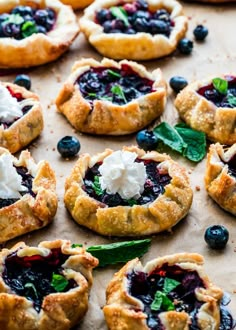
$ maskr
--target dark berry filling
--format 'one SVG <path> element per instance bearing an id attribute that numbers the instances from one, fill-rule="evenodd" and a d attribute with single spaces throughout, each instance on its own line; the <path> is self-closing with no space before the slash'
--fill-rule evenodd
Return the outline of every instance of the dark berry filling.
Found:
<path id="1" fill-rule="evenodd" d="M 159 163 L 149 160 L 144 161 L 140 159 L 136 159 L 136 162 L 143 162 L 146 168 L 147 178 L 144 187 L 144 191 L 138 199 L 132 199 L 126 200 L 121 197 L 118 193 L 114 194 L 109 194 L 101 189 L 99 182 L 99 176 L 101 176 L 99 169 L 100 164 L 95 164 L 92 168 L 88 169 L 85 175 L 83 188 L 88 194 L 88 195 L 101 202 L 111 207 L 122 205 L 124 206 L 141 205 L 153 202 L 159 195 L 164 193 L 166 185 L 170 183 L 171 177 L 166 173 L 161 173 L 157 166 Z"/>
<path id="2" fill-rule="evenodd" d="M 228 161 L 227 165 L 228 163 L 228 168 L 229 172 L 232 176 L 236 177 L 236 154 Z"/>
<path id="3" fill-rule="evenodd" d="M 232 76 L 225 76 L 224 78 L 228 83 L 227 93 L 222 93 L 214 87 L 213 83 L 210 84 L 206 86 L 201 87 L 197 92 L 199 94 L 204 97 L 208 100 L 212 102 L 218 107 L 222 107 L 235 108 L 236 106 L 236 77 Z"/>
<path id="4" fill-rule="evenodd" d="M 80 76 L 77 81 L 77 83 L 84 98 L 88 100 L 92 105 L 94 100 L 98 99 L 103 100 L 108 100 L 113 103 L 121 105 L 125 104 L 146 94 L 150 93 L 154 91 L 152 87 L 154 82 L 154 81 L 144 78 L 140 77 L 130 66 L 122 64 L 121 70 L 114 68 L 109 68 L 105 67 L 91 68 Z"/>
<path id="5" fill-rule="evenodd" d="M 33 301 L 35 309 L 39 312 L 41 308 L 44 297 L 49 294 L 57 292 L 52 283 L 53 274 L 58 274 L 63 276 L 62 273 L 63 268 L 62 266 L 69 256 L 62 253 L 60 248 L 56 248 L 51 250 L 50 254 L 47 256 L 43 256 L 37 255 L 21 257 L 17 256 L 17 252 L 10 254 L 5 260 L 5 268 L 2 275 L 5 283 L 18 295 L 26 297 L 29 300 Z M 77 286 L 76 282 L 73 280 L 69 280 L 64 290 L 59 292 L 65 292 Z"/>
<path id="6" fill-rule="evenodd" d="M 143 0 L 139 0 L 129 3 L 121 4 L 117 6 L 109 8 L 104 8 L 97 11 L 95 19 L 96 23 L 102 25 L 105 33 L 122 33 L 131 35 L 140 32 L 144 32 L 152 34 L 152 35 L 161 34 L 167 37 L 169 37 L 174 25 L 174 21 L 171 19 L 170 14 L 165 8 L 154 11 L 149 10 L 147 2 Z"/>
<path id="7" fill-rule="evenodd" d="M 19 40 L 23 39 L 35 33 L 46 33 L 53 29 L 56 19 L 56 13 L 51 8 L 37 9 L 32 8 L 29 6 L 17 6 L 9 13 L 4 13 L 0 15 L 0 38 L 5 38 L 10 37 Z"/>

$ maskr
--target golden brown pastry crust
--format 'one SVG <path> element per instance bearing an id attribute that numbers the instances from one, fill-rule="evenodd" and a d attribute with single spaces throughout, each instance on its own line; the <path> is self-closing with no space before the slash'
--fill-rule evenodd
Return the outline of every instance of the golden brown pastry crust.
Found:
<path id="1" fill-rule="evenodd" d="M 28 5 L 35 8 L 41 8 L 50 7 L 57 13 L 57 17 L 55 27 L 50 31 L 47 34 L 37 33 L 21 40 L 17 40 L 13 38 L 0 38 L 0 68 L 16 68 L 36 66 L 50 62 L 55 60 L 65 52 L 79 33 L 79 29 L 76 17 L 71 8 L 63 4 L 57 0 L 2 0 L 0 6 L 0 13 L 4 13 L 8 12 L 18 5 Z"/>
<path id="2" fill-rule="evenodd" d="M 88 296 L 90 288 L 92 284 L 92 269 L 97 266 L 98 260 L 88 253 L 82 248 L 71 248 L 71 242 L 66 240 L 57 240 L 53 241 L 46 241 L 42 242 L 35 248 L 29 247 L 23 242 L 18 243 L 10 249 L 3 249 L 0 253 L 0 268 L 1 272 L 0 281 L 0 328 L 6 330 L 47 330 L 52 329 L 61 330 L 65 330 L 69 329 L 78 323 L 86 313 L 88 306 Z M 4 268 L 4 261 L 8 255 L 18 250 L 25 255 L 32 255 L 32 249 L 34 254 L 39 254 L 40 250 L 44 250 L 45 248 L 50 250 L 56 248 L 60 248 L 63 254 L 69 255 L 69 257 L 63 265 L 63 274 L 66 278 L 75 280 L 78 286 L 66 292 L 62 292 L 46 295 L 42 303 L 42 308 L 39 314 L 33 307 L 33 303 L 23 296 L 19 296 L 13 292 L 9 286 L 3 280 L 2 275 Z"/>
<path id="3" fill-rule="evenodd" d="M 25 150 L 20 153 L 19 159 L 14 158 L 14 164 L 17 166 L 22 166 L 28 168 L 33 174 L 32 189 L 36 196 L 34 197 L 28 193 L 23 196 L 15 203 L 5 207 L 0 208 L 0 244 L 13 238 L 21 235 L 41 228 L 49 224 L 53 219 L 56 213 L 58 201 L 57 203 L 56 186 L 56 180 L 54 172 L 47 161 L 43 160 L 36 164 L 28 151 Z M 9 153 L 8 150 L 0 147 L 0 154 Z"/>
<path id="4" fill-rule="evenodd" d="M 64 3 L 64 4 L 72 6 L 72 8 L 76 10 L 78 9 L 82 9 L 90 5 L 94 0 L 62 0 L 60 1 Z"/>
<path id="5" fill-rule="evenodd" d="M 130 35 L 121 33 L 110 33 L 108 34 L 103 32 L 103 27 L 94 21 L 95 13 L 98 10 L 102 8 L 109 8 L 120 4 L 120 0 L 100 0 L 95 2 L 87 8 L 85 10 L 84 14 L 79 22 L 81 30 L 85 35 L 90 43 L 96 48 L 98 52 L 104 56 L 116 59 L 147 60 L 162 57 L 171 53 L 176 49 L 179 40 L 184 37 L 187 30 L 187 18 L 183 13 L 183 7 L 175 0 L 145 0 L 153 11 L 160 9 L 166 9 L 171 13 L 171 17 L 174 21 L 175 25 L 169 37 L 166 37 L 160 34 L 152 35 L 148 33 L 138 33 L 134 35 Z M 133 0 L 125 0 L 124 3 L 129 3 Z"/>
<path id="6" fill-rule="evenodd" d="M 150 159 L 161 163 L 172 178 L 170 183 L 165 188 L 165 192 L 159 196 L 151 203 L 142 205 L 124 206 L 109 207 L 91 197 L 82 189 L 83 179 L 88 168 L 101 161 L 114 151 L 107 149 L 103 152 L 92 157 L 88 154 L 81 155 L 72 171 L 71 175 L 67 179 L 65 185 L 65 194 L 64 198 L 65 204 L 70 213 L 76 222 L 100 234 L 110 236 L 134 236 L 147 235 L 170 229 L 186 215 L 192 203 L 192 191 L 189 183 L 189 179 L 184 168 L 181 167 L 168 156 L 164 154 L 160 154 L 154 151 L 146 153 L 142 150 L 136 147 L 124 147 L 123 150 L 129 151 L 137 153 L 138 158 L 145 159 Z"/>
<path id="7" fill-rule="evenodd" d="M 59 112 L 63 113 L 71 124 L 78 130 L 85 133 L 113 135 L 121 135 L 133 133 L 141 129 L 150 123 L 163 113 L 166 102 L 166 83 L 159 68 L 150 73 L 141 65 L 135 62 L 124 60 L 118 63 L 112 60 L 104 59 L 100 62 L 90 58 L 75 62 L 70 75 L 60 91 L 55 102 Z M 154 81 L 153 86 L 155 91 L 147 94 L 124 105 L 118 105 L 108 101 L 98 99 L 94 101 L 94 105 L 92 111 L 89 103 L 82 95 L 79 88 L 74 84 L 80 75 L 92 67 L 111 67 L 120 69 L 122 64 L 127 64 L 140 76 Z"/>
<path id="8" fill-rule="evenodd" d="M 20 93 L 24 99 L 33 100 L 30 104 L 34 105 L 27 113 L 17 120 L 9 127 L 4 129 L 4 127 L 0 124 L 0 146 L 8 149 L 12 154 L 20 150 L 27 145 L 37 137 L 38 137 L 43 129 L 43 114 L 41 106 L 39 102 L 39 98 L 36 94 L 29 91 L 22 87 L 15 84 L 1 82 L 2 85 L 9 88 L 16 93 Z"/>
<path id="9" fill-rule="evenodd" d="M 213 102 L 209 101 L 205 98 L 196 92 L 202 87 L 209 85 L 214 77 L 212 77 L 207 79 L 199 81 L 195 81 L 184 88 L 177 96 L 175 101 L 175 105 L 178 111 L 181 118 L 192 128 L 206 133 L 208 139 L 215 142 L 219 142 L 223 144 L 231 145 L 236 142 L 236 108 L 217 107 Z M 225 79 L 225 75 L 220 75 L 216 77 L 220 77 Z"/>
<path id="10" fill-rule="evenodd" d="M 230 148 L 224 149 L 224 147 L 218 143 L 211 145 L 207 157 L 206 169 L 205 176 L 205 183 L 206 189 L 211 198 L 217 202 L 222 208 L 236 216 L 236 179 L 232 174 L 231 176 L 229 172 L 227 163 L 223 163 L 230 160 L 236 153 L 236 144 L 232 145 Z"/>
<path id="11" fill-rule="evenodd" d="M 198 287 L 195 292 L 197 300 L 204 302 L 200 309 L 197 316 L 199 329 L 203 330 L 208 329 L 216 330 L 219 329 L 220 317 L 219 302 L 224 294 L 221 289 L 213 285 L 205 273 L 202 266 L 203 262 L 203 258 L 201 255 L 192 253 L 180 253 L 157 258 L 149 262 L 143 267 L 137 258 L 129 262 L 118 272 L 114 276 L 107 288 L 106 293 L 106 304 L 103 310 L 109 330 L 132 330 L 134 329 L 145 330 L 149 329 L 146 322 L 147 315 L 143 312 L 143 306 L 142 302 L 129 294 L 127 274 L 133 271 L 143 271 L 149 274 L 155 269 L 160 267 L 165 264 L 172 265 L 176 265 L 187 270 L 196 271 L 203 281 L 205 288 Z M 159 313 L 159 317 L 166 330 L 188 330 L 190 321 L 189 315 L 185 312 L 169 311 Z"/>

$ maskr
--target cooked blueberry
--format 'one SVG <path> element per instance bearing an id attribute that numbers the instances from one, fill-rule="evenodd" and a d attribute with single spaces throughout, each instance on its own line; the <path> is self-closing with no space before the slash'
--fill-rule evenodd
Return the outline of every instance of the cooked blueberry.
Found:
<path id="1" fill-rule="evenodd" d="M 16 84 L 25 88 L 28 90 L 30 90 L 31 86 L 31 80 L 29 76 L 24 74 L 19 74 L 21 75 L 17 75 L 14 81 L 14 84 Z"/>
<path id="2" fill-rule="evenodd" d="M 56 15 L 53 9 L 49 8 L 44 9 L 47 11 L 49 19 L 51 19 L 55 20 L 56 16 Z"/>
<path id="3" fill-rule="evenodd" d="M 111 33 L 112 31 L 113 25 L 112 27 L 112 22 L 110 21 L 106 21 L 105 23 L 104 21 L 103 28 L 105 33 Z"/>
<path id="4" fill-rule="evenodd" d="M 220 325 L 219 330 L 231 330 L 235 328 L 235 321 L 229 311 L 225 308 L 221 308 L 220 311 Z"/>
<path id="5" fill-rule="evenodd" d="M 49 17 L 49 16 L 48 12 L 44 9 L 39 9 L 41 10 L 37 10 L 34 15 L 34 18 L 37 24 L 44 25 L 46 24 L 47 20 Z"/>
<path id="6" fill-rule="evenodd" d="M 180 40 L 177 47 L 178 47 L 179 51 L 183 54 L 186 54 L 187 55 L 191 53 L 193 48 L 193 42 L 190 40 L 186 38 L 184 38 Z"/>
<path id="7" fill-rule="evenodd" d="M 135 28 L 137 32 L 148 32 L 149 28 L 149 21 L 147 19 L 143 18 L 137 18 L 135 21 Z"/>
<path id="8" fill-rule="evenodd" d="M 184 77 L 180 76 L 174 76 L 170 79 L 169 83 L 171 88 L 177 93 L 183 89 L 183 88 L 187 86 L 188 82 L 187 81 Z"/>
<path id="9" fill-rule="evenodd" d="M 0 24 L 7 20 L 8 19 L 10 15 L 8 13 L 4 13 L 0 15 Z"/>
<path id="10" fill-rule="evenodd" d="M 157 146 L 158 142 L 158 138 L 156 136 L 153 132 L 153 131 L 146 130 L 142 130 L 137 133 L 136 138 L 137 143 L 139 146 L 141 148 L 145 150 L 155 150 Z"/>
<path id="11" fill-rule="evenodd" d="M 27 15 L 31 16 L 33 15 L 33 11 L 31 7 L 29 6 L 18 6 L 14 8 L 11 12 L 13 14 L 18 14 L 23 17 Z"/>
<path id="12" fill-rule="evenodd" d="M 199 25 L 194 29 L 193 33 L 196 39 L 197 40 L 201 41 L 205 39 L 208 34 L 208 30 L 205 26 L 201 25 Z"/>
<path id="13" fill-rule="evenodd" d="M 18 39 L 21 37 L 21 33 L 20 26 L 10 22 L 5 22 L 7 23 L 2 24 L 2 29 L 3 33 L 6 37 L 10 37 Z"/>
<path id="14" fill-rule="evenodd" d="M 148 9 L 148 5 L 146 1 L 144 0 L 137 0 L 136 5 L 138 9 L 147 10 Z"/>
<path id="15" fill-rule="evenodd" d="M 224 226 L 220 225 L 214 225 L 209 227 L 208 227 L 205 232 L 204 238 L 206 242 L 211 248 L 216 249 L 220 249 L 224 248 L 228 241 L 229 237 L 229 233 L 227 229 Z"/>
<path id="16" fill-rule="evenodd" d="M 65 136 L 58 142 L 57 147 L 58 152 L 60 153 L 63 158 L 69 158 L 74 156 L 79 152 L 80 148 L 80 144 L 79 140 L 75 137 L 71 136 Z"/>
<path id="17" fill-rule="evenodd" d="M 37 32 L 40 33 L 46 34 L 47 33 L 47 29 L 43 26 L 41 25 L 37 25 Z"/>
<path id="18" fill-rule="evenodd" d="M 150 25 L 151 33 L 154 34 L 162 34 L 169 35 L 170 29 L 168 23 L 165 22 L 161 20 L 152 20 L 150 21 Z"/>

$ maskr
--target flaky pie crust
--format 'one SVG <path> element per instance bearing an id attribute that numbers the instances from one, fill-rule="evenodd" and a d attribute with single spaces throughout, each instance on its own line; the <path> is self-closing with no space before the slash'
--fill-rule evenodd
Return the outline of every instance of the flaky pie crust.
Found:
<path id="1" fill-rule="evenodd" d="M 75 10 L 80 9 L 82 9 L 90 5 L 94 0 L 62 0 L 60 1 L 64 3 L 64 4 L 69 5 Z"/>
<path id="2" fill-rule="evenodd" d="M 157 69 L 150 73 L 141 65 L 135 62 L 125 60 L 118 62 L 113 61 L 106 58 L 99 62 L 91 58 L 76 61 L 72 68 L 72 72 L 62 87 L 55 101 L 58 111 L 64 114 L 70 123 L 78 130 L 85 133 L 95 134 L 116 135 L 120 135 L 129 134 L 140 130 L 162 114 L 166 103 L 166 98 L 167 88 L 160 69 Z M 154 81 L 153 88 L 155 91 L 133 100 L 124 105 L 118 105 L 106 100 L 100 100 L 98 99 L 93 102 L 93 107 L 92 112 L 90 104 L 82 95 L 78 87 L 75 83 L 79 76 L 92 67 L 111 67 L 120 69 L 122 64 L 127 64 L 140 76 Z"/>
<path id="3" fill-rule="evenodd" d="M 92 284 L 92 269 L 97 266 L 98 260 L 88 253 L 82 248 L 72 248 L 69 240 L 58 240 L 52 241 L 46 241 L 42 242 L 35 248 L 27 246 L 24 242 L 20 242 L 10 249 L 3 249 L 0 253 L 0 269 L 1 273 L 0 280 L 0 328 L 6 330 L 48 330 L 52 329 L 59 330 L 65 330 L 69 329 L 78 323 L 85 314 L 88 308 L 88 296 L 90 288 Z M 32 302 L 23 296 L 19 296 L 13 292 L 9 286 L 5 283 L 2 277 L 4 269 L 4 262 L 8 255 L 16 251 L 20 251 L 24 256 L 38 254 L 43 254 L 45 249 L 53 249 L 60 248 L 63 254 L 69 255 L 69 257 L 63 265 L 63 274 L 68 280 L 72 279 L 76 282 L 78 286 L 66 292 L 60 292 L 46 295 L 42 303 L 42 310 L 38 313 L 34 308 Z"/>
<path id="4" fill-rule="evenodd" d="M 211 83 L 215 76 L 204 80 L 195 81 L 184 88 L 176 97 L 175 104 L 181 118 L 192 128 L 206 133 L 208 139 L 214 142 L 218 142 L 224 144 L 231 145 L 236 142 L 236 108 L 229 108 L 217 107 L 213 102 L 209 101 L 204 97 L 197 93 L 197 92 L 201 87 L 206 86 Z M 225 79 L 225 75 L 218 75 L 216 76 Z"/>
<path id="5" fill-rule="evenodd" d="M 208 278 L 203 269 L 203 257 L 195 253 L 180 253 L 156 258 L 148 263 L 143 267 L 138 258 L 129 262 L 118 272 L 114 276 L 108 285 L 106 292 L 106 304 L 103 310 L 109 330 L 132 330 L 134 329 L 145 330 L 149 329 L 146 322 L 147 316 L 143 310 L 143 303 L 139 300 L 129 294 L 128 280 L 126 274 L 135 271 L 143 271 L 149 274 L 156 269 L 167 263 L 169 265 L 176 265 L 186 270 L 196 271 L 205 284 L 205 288 L 198 287 L 195 292 L 197 300 L 204 302 L 200 308 L 197 316 L 199 329 L 204 330 L 208 329 L 215 330 L 219 330 L 220 318 L 220 314 L 219 303 L 223 295 L 222 290 L 211 283 L 210 279 Z M 168 311 L 159 313 L 159 317 L 163 325 L 165 330 L 188 330 L 190 322 L 189 315 L 185 312 Z"/>
<path id="6" fill-rule="evenodd" d="M 165 154 L 160 154 L 154 151 L 145 153 L 145 151 L 133 146 L 134 147 L 124 147 L 123 150 L 137 153 L 138 158 L 145 159 L 150 159 L 162 163 L 162 166 L 168 169 L 168 173 L 172 178 L 170 183 L 165 188 L 164 194 L 160 195 L 151 203 L 142 205 L 124 206 L 109 207 L 89 196 L 82 188 L 85 175 L 87 169 L 97 163 L 102 161 L 114 151 L 107 149 L 103 152 L 93 156 L 86 154 L 81 155 L 74 167 L 70 176 L 66 179 L 64 200 L 66 207 L 76 222 L 100 234 L 107 236 L 134 236 L 147 235 L 160 232 L 171 228 L 183 218 L 188 212 L 192 202 L 192 192 L 186 171 Z"/>
<path id="7" fill-rule="evenodd" d="M 21 40 L 17 40 L 13 38 L 0 38 L 0 68 L 16 68 L 36 66 L 50 62 L 55 60 L 65 52 L 79 33 L 79 28 L 76 17 L 71 7 L 63 4 L 57 0 L 2 0 L 0 4 L 0 13 L 6 13 L 11 11 L 15 7 L 19 5 L 28 5 L 34 8 L 41 8 L 50 7 L 56 12 L 57 16 L 54 28 L 46 34 L 41 33 L 37 33 Z"/>
<path id="8" fill-rule="evenodd" d="M 58 204 L 56 192 L 56 181 L 55 174 L 49 163 L 47 161 L 43 160 L 36 164 L 28 151 L 25 150 L 21 152 L 19 159 L 14 157 L 14 165 L 28 168 L 33 174 L 32 189 L 36 196 L 34 197 L 27 193 L 14 203 L 8 206 L 0 208 L 0 243 L 2 243 L 26 233 L 39 229 L 49 224 L 53 219 L 56 213 Z M 10 152 L 8 150 L 0 147 L 0 155 Z"/>

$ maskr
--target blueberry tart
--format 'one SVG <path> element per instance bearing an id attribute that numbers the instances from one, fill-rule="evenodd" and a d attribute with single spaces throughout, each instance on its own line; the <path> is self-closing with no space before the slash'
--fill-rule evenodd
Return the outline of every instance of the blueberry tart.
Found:
<path id="1" fill-rule="evenodd" d="M 82 9 L 90 5 L 94 0 L 62 0 L 60 1 L 64 3 L 64 4 L 69 5 L 75 10 L 80 9 Z"/>
<path id="2" fill-rule="evenodd" d="M 0 253 L 0 298 L 1 328 L 5 330 L 47 330 L 51 329 L 64 330 L 70 329 L 80 321 L 87 311 L 88 305 L 88 295 L 92 282 L 92 269 L 98 264 L 98 260 L 88 253 L 82 248 L 72 248 L 70 241 L 63 240 L 43 241 L 36 247 L 27 246 L 23 241 L 17 244 L 10 249 L 3 249 Z"/>
<path id="3" fill-rule="evenodd" d="M 122 150 L 114 151 L 107 149 L 103 152 L 93 156 L 86 154 L 81 155 L 74 167 L 70 176 L 66 179 L 64 200 L 67 208 L 76 222 L 100 234 L 110 236 L 134 236 L 147 235 L 163 231 L 168 230 L 181 220 L 187 213 L 191 205 L 192 199 L 192 192 L 185 169 L 181 167 L 168 156 L 152 151 L 147 153 L 143 150 L 133 146 L 134 147 L 124 147 Z"/>
<path id="4" fill-rule="evenodd" d="M 30 1 L 18 0 L 2 0 L 0 7 L 0 54 L 1 52 L 0 65 L 1 68 L 16 68 L 36 66 L 56 60 L 60 56 L 67 50 L 79 32 L 79 29 L 76 17 L 71 7 L 63 4 L 57 0 L 34 0 Z"/>
<path id="5" fill-rule="evenodd" d="M 219 204 L 222 208 L 236 216 L 236 143 L 230 147 L 223 146 L 218 143 L 211 145 L 207 156 L 207 160 L 205 178 L 205 183 L 206 189 L 208 193 L 215 202 Z"/>
<path id="6" fill-rule="evenodd" d="M 183 8 L 176 0 L 168 0 L 164 2 L 160 0 L 122 0 L 101 0 L 95 2 L 85 9 L 84 15 L 80 18 L 80 28 L 87 38 L 90 44 L 96 48 L 98 52 L 104 56 L 115 59 L 148 60 L 165 56 L 171 53 L 175 50 L 180 39 L 184 38 L 187 28 L 187 18 L 183 13 Z"/>
<path id="7" fill-rule="evenodd" d="M 38 96 L 34 93 L 27 90 L 23 87 L 16 85 L 16 84 L 0 82 L 0 146 L 8 149 L 11 153 L 15 153 L 27 145 L 37 137 L 38 137 L 43 129 L 43 115 Z"/>
<path id="8" fill-rule="evenodd" d="M 60 91 L 55 101 L 59 112 L 63 113 L 71 124 L 79 131 L 92 134 L 121 135 L 132 133 L 139 130 L 150 123 L 163 113 L 166 102 L 166 83 L 159 68 L 150 73 L 141 65 L 135 62 L 124 60 L 118 63 L 112 60 L 104 59 L 100 62 L 90 58 L 77 61 L 73 66 L 71 75 L 70 75 Z"/>
<path id="9" fill-rule="evenodd" d="M 148 263 L 143 267 L 141 263 L 137 258 L 127 263 L 120 271 L 116 273 L 111 281 L 108 285 L 106 293 L 106 304 L 103 310 L 109 330 L 131 330 L 135 329 L 144 330 L 205 330 L 207 329 L 216 330 L 220 329 L 221 317 L 220 304 L 223 294 L 222 290 L 213 284 L 205 273 L 203 267 L 203 256 L 193 253 L 180 253 L 156 258 Z M 227 322 L 227 327 L 222 327 L 222 329 L 232 329 Z M 232 318 L 228 319 L 232 323 Z"/>
<path id="10" fill-rule="evenodd" d="M 56 181 L 54 172 L 47 161 L 41 161 L 36 164 L 28 151 L 22 151 L 18 159 L 11 155 L 7 149 L 0 147 L 0 235 L 0 244 L 13 238 L 43 227 L 47 225 L 52 221 L 57 209 L 57 196 L 55 190 Z"/>
<path id="11" fill-rule="evenodd" d="M 208 139 L 212 141 L 228 145 L 236 144 L 236 76 L 232 75 L 222 75 L 220 76 L 200 81 L 196 81 L 190 84 L 179 93 L 175 101 L 175 105 L 181 118 L 192 128 L 206 133 Z"/>

